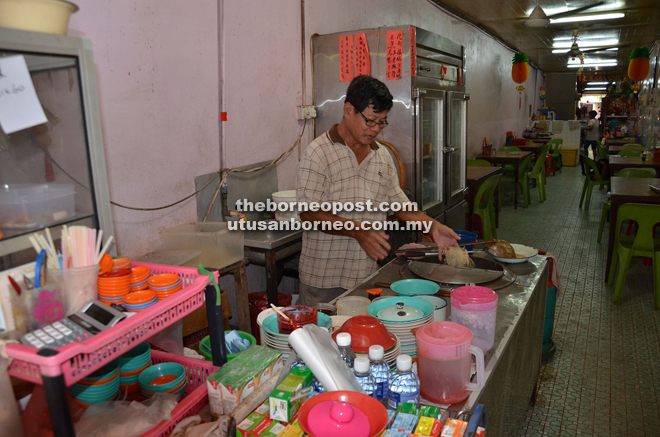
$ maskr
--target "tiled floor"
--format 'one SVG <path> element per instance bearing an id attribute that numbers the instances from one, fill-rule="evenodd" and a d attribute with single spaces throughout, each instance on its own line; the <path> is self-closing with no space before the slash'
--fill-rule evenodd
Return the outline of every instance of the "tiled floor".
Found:
<path id="1" fill-rule="evenodd" d="M 607 243 L 607 230 L 600 245 L 596 241 L 599 222 L 606 191 L 595 189 L 588 214 L 578 207 L 583 179 L 579 167 L 565 167 L 563 173 L 547 179 L 547 202 L 539 204 L 538 189 L 533 189 L 531 207 L 514 210 L 509 199 L 502 212 L 498 236 L 509 241 L 529 245 L 555 254 L 558 258 L 563 289 L 556 306 L 554 340 L 558 347 L 553 359 L 541 369 L 536 407 L 530 408 L 519 435 L 660 436 L 660 311 L 653 311 L 652 267 L 644 266 L 641 259 L 632 259 L 621 305 L 613 305 L 610 300 L 614 288 L 604 283 Z"/>

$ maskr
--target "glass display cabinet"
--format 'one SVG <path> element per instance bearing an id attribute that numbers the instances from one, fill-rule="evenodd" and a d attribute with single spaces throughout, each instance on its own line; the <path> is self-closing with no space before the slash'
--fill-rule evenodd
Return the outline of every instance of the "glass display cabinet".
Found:
<path id="1" fill-rule="evenodd" d="M 35 258 L 29 238 L 33 233 L 48 227 L 54 239 L 58 239 L 63 225 L 82 225 L 103 230 L 106 237 L 114 234 L 111 215 L 92 48 L 91 42 L 86 39 L 0 28 L 0 57 L 24 56 L 38 97 L 47 119 L 46 123 L 6 135 L 0 128 L 0 230 L 2 234 L 0 241 L 0 267 L 7 268 Z"/>

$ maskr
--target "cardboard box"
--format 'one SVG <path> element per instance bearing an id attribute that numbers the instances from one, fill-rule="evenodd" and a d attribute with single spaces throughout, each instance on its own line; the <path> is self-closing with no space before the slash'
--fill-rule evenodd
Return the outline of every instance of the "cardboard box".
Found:
<path id="1" fill-rule="evenodd" d="M 265 382 L 275 373 L 283 367 L 283 362 L 281 353 L 271 349 L 255 345 L 240 354 L 233 360 L 224 365 L 221 369 L 207 377 L 207 387 L 212 417 L 216 418 L 221 415 L 230 414 L 237 405 L 254 391 L 261 384 Z"/>
<path id="2" fill-rule="evenodd" d="M 267 417 L 263 415 L 255 412 L 253 412 L 236 426 L 237 431 L 237 435 L 239 435 L 242 437 L 248 435 L 248 432 L 259 425 L 259 424 Z"/>
<path id="3" fill-rule="evenodd" d="M 269 417 L 273 420 L 277 420 L 283 422 L 290 422 L 293 418 L 304 401 L 306 397 L 301 398 L 301 392 L 312 385 L 312 374 L 311 369 L 296 367 L 285 378 L 273 391 L 270 395 L 269 400 L 270 408 Z"/>

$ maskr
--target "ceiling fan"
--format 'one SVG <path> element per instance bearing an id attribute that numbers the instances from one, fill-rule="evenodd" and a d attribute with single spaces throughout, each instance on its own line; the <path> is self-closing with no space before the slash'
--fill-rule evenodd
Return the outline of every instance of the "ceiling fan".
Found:
<path id="1" fill-rule="evenodd" d="M 579 48 L 577 40 L 578 40 L 579 29 L 573 29 L 573 42 L 570 49 L 567 53 L 570 58 L 574 59 L 583 55 L 587 53 L 592 53 L 602 51 L 604 51 L 615 48 L 623 48 L 628 46 L 622 46 L 616 45 L 593 48 L 585 50 L 582 50 Z"/>
<path id="2" fill-rule="evenodd" d="M 581 7 L 549 16 L 546 14 L 540 6 L 540 0 L 537 0 L 537 4 L 529 16 L 524 23 L 526 27 L 539 28 L 547 27 L 550 23 L 550 19 L 556 19 L 574 15 L 586 10 L 599 6 L 605 3 L 604 1 L 597 2 L 590 5 Z"/>

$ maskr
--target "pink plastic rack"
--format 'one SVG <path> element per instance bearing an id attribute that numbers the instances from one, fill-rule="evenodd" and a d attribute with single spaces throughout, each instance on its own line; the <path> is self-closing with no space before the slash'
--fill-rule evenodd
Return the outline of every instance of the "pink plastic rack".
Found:
<path id="1" fill-rule="evenodd" d="M 196 268 L 188 267 L 178 267 L 154 264 L 133 262 L 132 266 L 144 266 L 150 269 L 152 273 L 175 273 L 181 277 L 183 289 L 174 295 L 148 308 L 81 343 L 74 342 L 57 349 L 57 354 L 50 357 L 38 355 L 39 349 L 21 344 L 11 344 L 7 346 L 7 354 L 14 359 L 9 370 L 12 376 L 38 384 L 42 383 L 41 375 L 55 377 L 63 374 L 66 386 L 70 386 L 182 318 L 204 304 L 204 291 L 209 279 L 206 275 L 199 275 Z M 218 280 L 217 271 L 214 275 Z"/>

